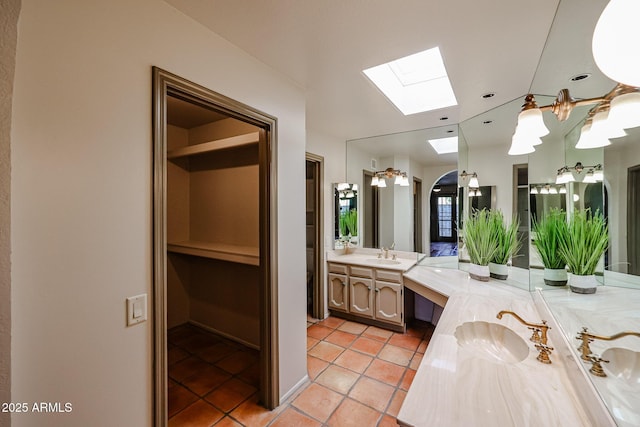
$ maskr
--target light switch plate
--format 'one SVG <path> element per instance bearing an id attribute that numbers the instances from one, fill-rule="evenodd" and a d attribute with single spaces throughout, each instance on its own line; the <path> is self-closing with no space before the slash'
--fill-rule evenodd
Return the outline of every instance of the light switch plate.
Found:
<path id="1" fill-rule="evenodd" d="M 145 321 L 147 320 L 147 293 L 127 298 L 127 326 L 131 326 Z"/>

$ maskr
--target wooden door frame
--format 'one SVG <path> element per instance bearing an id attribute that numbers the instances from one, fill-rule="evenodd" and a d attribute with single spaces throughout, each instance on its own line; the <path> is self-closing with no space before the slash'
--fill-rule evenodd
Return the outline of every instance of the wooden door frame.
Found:
<path id="1" fill-rule="evenodd" d="M 152 309 L 153 333 L 154 425 L 160 427 L 168 425 L 167 381 L 168 375 L 167 350 L 167 296 L 166 269 L 167 263 L 166 240 L 166 143 L 167 97 L 170 92 L 197 104 L 212 106 L 230 116 L 261 128 L 259 147 L 259 234 L 260 272 L 259 276 L 260 302 L 260 396 L 262 404 L 271 410 L 279 405 L 278 307 L 277 254 L 277 212 L 276 151 L 277 119 L 260 111 L 154 66 L 152 70 L 153 159 L 153 304 Z"/>
<path id="2" fill-rule="evenodd" d="M 324 251 L 321 249 L 325 246 L 323 242 L 324 230 L 323 216 L 324 210 L 324 157 L 307 152 L 305 156 L 305 161 L 311 161 L 316 165 L 315 196 L 316 196 L 314 217 L 316 246 L 314 254 L 314 269 L 316 273 L 313 285 L 313 317 L 317 319 L 323 319 L 325 315 L 324 280 Z"/>

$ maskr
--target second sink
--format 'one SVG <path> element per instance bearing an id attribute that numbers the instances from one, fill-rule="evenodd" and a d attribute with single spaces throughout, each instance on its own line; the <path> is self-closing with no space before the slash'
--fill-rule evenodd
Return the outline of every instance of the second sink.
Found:
<path id="1" fill-rule="evenodd" d="M 602 353 L 602 358 L 610 362 L 602 365 L 607 375 L 620 379 L 630 384 L 640 384 L 640 353 L 624 348 L 609 348 Z"/>
<path id="2" fill-rule="evenodd" d="M 528 356 L 529 352 L 529 347 L 526 341 L 521 337 L 510 329 L 500 324 L 481 321 L 465 322 L 457 327 L 454 334 L 460 346 L 472 350 L 477 355 L 483 358 L 496 362 L 504 362 L 512 364 L 520 362 Z"/>

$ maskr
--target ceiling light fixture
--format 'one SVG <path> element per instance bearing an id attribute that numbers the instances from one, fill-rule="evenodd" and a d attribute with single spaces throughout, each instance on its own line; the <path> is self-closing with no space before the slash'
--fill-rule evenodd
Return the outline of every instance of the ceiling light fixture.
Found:
<path id="1" fill-rule="evenodd" d="M 457 105 L 457 101 L 447 74 L 439 48 L 435 47 L 421 52 L 364 70 L 363 72 L 383 93 L 404 115 L 408 115 Z"/>
<path id="2" fill-rule="evenodd" d="M 394 179 L 394 184 L 401 186 L 409 186 L 409 182 L 408 178 L 407 173 L 390 167 L 382 171 L 375 171 L 371 181 L 371 186 L 376 186 L 380 188 L 386 188 L 386 179 Z"/>

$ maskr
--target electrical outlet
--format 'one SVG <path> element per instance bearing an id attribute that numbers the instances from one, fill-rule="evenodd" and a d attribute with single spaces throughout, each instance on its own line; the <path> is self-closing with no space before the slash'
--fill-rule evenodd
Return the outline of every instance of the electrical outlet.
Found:
<path id="1" fill-rule="evenodd" d="M 141 295 L 130 297 L 126 299 L 127 305 L 127 326 L 131 326 L 145 321 L 147 320 L 147 294 L 141 294 Z"/>

